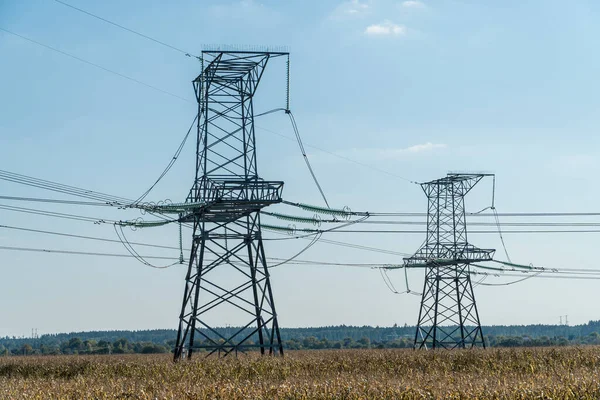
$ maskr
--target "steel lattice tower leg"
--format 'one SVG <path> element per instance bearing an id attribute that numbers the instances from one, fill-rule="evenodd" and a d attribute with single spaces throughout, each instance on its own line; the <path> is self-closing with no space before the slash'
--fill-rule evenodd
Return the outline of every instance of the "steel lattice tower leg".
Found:
<path id="1" fill-rule="evenodd" d="M 405 259 L 405 268 L 425 267 L 425 279 L 414 344 L 414 348 L 463 348 L 481 346 L 485 348 L 485 344 L 470 276 L 470 263 L 491 260 L 495 249 L 479 249 L 467 242 L 467 234 L 464 204 L 464 197 L 485 174 L 448 174 L 448 177 L 420 184 L 428 198 L 427 240 L 423 247 L 412 257 Z"/>
<path id="2" fill-rule="evenodd" d="M 263 181 L 257 174 L 254 123 L 253 97 L 269 59 L 288 53 L 231 51 L 203 51 L 203 60 L 207 65 L 193 83 L 198 103 L 198 124 L 196 178 L 186 203 L 187 213 L 182 219 L 193 224 L 193 238 L 179 322 L 174 359 L 191 358 L 194 352 L 200 350 L 225 356 L 256 347 L 262 354 L 284 354 L 260 226 L 260 210 L 268 205 L 281 202 L 282 181 Z M 244 321 L 239 327 L 225 330 L 215 329 L 215 320 L 223 320 L 223 314 Z"/>

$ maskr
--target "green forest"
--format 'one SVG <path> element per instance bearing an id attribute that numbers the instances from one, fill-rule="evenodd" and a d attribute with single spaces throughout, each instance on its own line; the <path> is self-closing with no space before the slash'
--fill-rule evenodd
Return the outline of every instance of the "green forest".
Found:
<path id="1" fill-rule="evenodd" d="M 175 343 L 176 331 L 164 329 L 134 331 L 98 331 L 52 334 L 45 334 L 36 338 L 0 337 L 0 355 L 63 354 L 113 354 L 136 353 L 167 353 L 172 351 Z M 342 325 L 310 328 L 281 328 L 282 339 L 286 350 L 361 348 L 411 348 L 414 338 L 415 326 L 376 327 L 368 326 L 348 326 Z M 600 345 L 600 321 L 591 321 L 586 324 L 573 326 L 561 325 L 536 325 L 482 326 L 487 345 L 491 347 L 500 347 L 590 345 Z M 238 327 L 216 328 L 221 335 L 229 337 Z"/>

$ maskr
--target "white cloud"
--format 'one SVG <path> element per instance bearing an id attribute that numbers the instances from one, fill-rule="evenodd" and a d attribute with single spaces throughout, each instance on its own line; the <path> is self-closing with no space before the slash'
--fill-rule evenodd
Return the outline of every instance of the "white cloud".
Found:
<path id="1" fill-rule="evenodd" d="M 275 10 L 265 6 L 265 5 L 254 0 L 242 0 L 229 3 L 224 2 L 216 4 L 208 9 L 218 18 L 236 19 L 243 18 L 249 18 L 249 16 L 253 18 L 278 19 L 281 16 Z M 262 20 L 258 23 L 262 24 Z"/>
<path id="2" fill-rule="evenodd" d="M 420 1 L 414 0 L 406 0 L 401 3 L 402 5 L 402 7 L 409 8 L 418 8 L 420 9 L 425 8 L 425 4 Z"/>
<path id="3" fill-rule="evenodd" d="M 332 14 L 332 18 L 340 18 L 352 16 L 353 17 L 364 15 L 368 12 L 370 7 L 367 3 L 356 0 L 351 0 L 345 2 L 341 4 L 336 8 Z"/>
<path id="4" fill-rule="evenodd" d="M 351 0 L 346 9 L 346 13 L 353 14 L 364 12 L 369 8 L 369 5 L 362 3 L 358 0 Z"/>
<path id="5" fill-rule="evenodd" d="M 430 142 L 426 142 L 428 143 L 414 145 L 409 147 L 405 149 L 405 151 L 413 153 L 423 152 L 424 151 L 428 151 L 439 148 L 444 148 L 447 146 L 444 144 L 435 144 Z"/>
<path id="6" fill-rule="evenodd" d="M 407 30 L 405 26 L 395 24 L 387 20 L 379 24 L 375 24 L 368 26 L 365 30 L 364 34 L 371 36 L 398 36 L 405 35 Z"/>

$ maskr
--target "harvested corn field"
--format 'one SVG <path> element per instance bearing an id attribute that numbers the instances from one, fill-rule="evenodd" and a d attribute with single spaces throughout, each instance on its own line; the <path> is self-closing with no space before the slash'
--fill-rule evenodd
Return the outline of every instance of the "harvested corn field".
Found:
<path id="1" fill-rule="evenodd" d="M 277 398 L 292 399 L 433 399 L 438 398 L 461 399 L 595 399 L 600 397 L 600 347 L 564 348 L 468 350 L 464 351 L 351 350 L 287 352 L 285 358 L 251 355 L 228 359 L 203 359 L 199 357 L 192 361 L 173 364 L 168 355 L 0 357 L 0 398 L 15 399 L 269 399 Z"/>

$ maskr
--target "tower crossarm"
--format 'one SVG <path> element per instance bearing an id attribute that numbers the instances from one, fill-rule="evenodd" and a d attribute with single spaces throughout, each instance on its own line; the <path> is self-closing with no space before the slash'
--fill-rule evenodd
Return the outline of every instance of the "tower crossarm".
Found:
<path id="1" fill-rule="evenodd" d="M 491 261 L 495 253 L 495 249 L 481 249 L 469 244 L 461 248 L 457 253 L 454 248 L 446 247 L 442 247 L 442 252 L 437 249 L 431 249 L 426 246 L 421 249 L 411 257 L 404 259 L 404 265 L 409 267 L 424 266 L 440 266 L 462 264 L 466 264 L 478 262 Z"/>
<path id="2" fill-rule="evenodd" d="M 188 208 L 181 218 L 181 222 L 191 222 L 199 218 L 206 222 L 219 222 L 234 221 L 252 212 L 258 211 L 265 207 L 282 202 L 282 192 L 284 183 L 280 181 L 267 181 L 260 179 L 249 180 L 229 179 L 204 179 L 207 200 L 203 203 L 197 203 L 198 207 Z"/>

